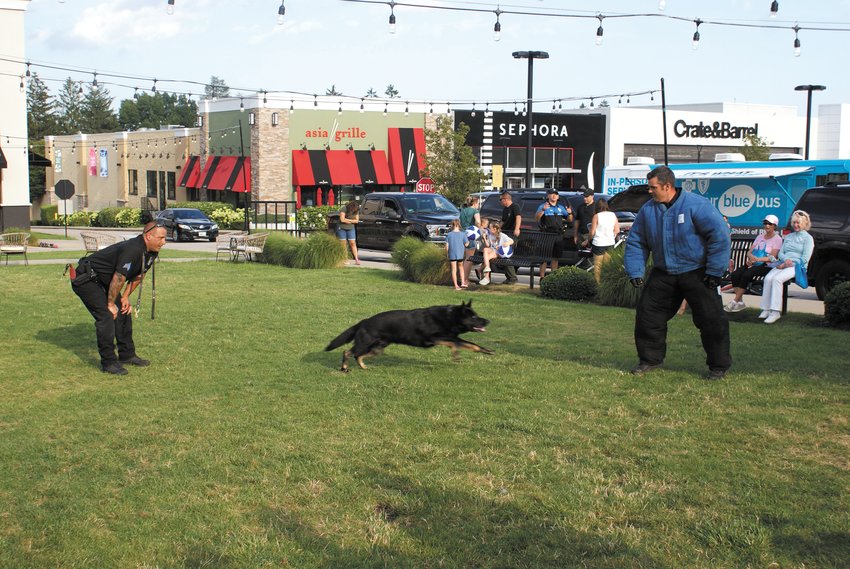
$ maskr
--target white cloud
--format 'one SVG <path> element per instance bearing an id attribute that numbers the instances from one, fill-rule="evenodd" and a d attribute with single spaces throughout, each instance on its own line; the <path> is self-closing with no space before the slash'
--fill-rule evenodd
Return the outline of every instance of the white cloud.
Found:
<path id="1" fill-rule="evenodd" d="M 105 47 L 113 45 L 127 47 L 128 43 L 141 44 L 155 42 L 178 36 L 184 26 L 190 22 L 189 14 L 185 11 L 176 11 L 174 15 L 163 19 L 165 7 L 163 2 L 158 2 L 154 5 L 141 4 L 137 1 L 119 0 L 112 2 L 102 2 L 94 6 L 83 9 L 71 28 L 70 35 L 74 40 L 90 46 Z"/>

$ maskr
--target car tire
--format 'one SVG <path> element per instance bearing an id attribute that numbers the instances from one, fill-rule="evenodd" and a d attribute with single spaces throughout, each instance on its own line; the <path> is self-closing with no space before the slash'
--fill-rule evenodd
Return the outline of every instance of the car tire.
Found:
<path id="1" fill-rule="evenodd" d="M 172 229 L 171 237 L 173 242 L 179 242 L 180 238 L 180 236 L 179 232 L 176 227 Z"/>
<path id="2" fill-rule="evenodd" d="M 817 296 L 819 300 L 824 300 L 829 291 L 837 285 L 850 280 L 850 262 L 842 259 L 833 259 L 823 264 L 818 270 L 815 284 Z"/>
<path id="3" fill-rule="evenodd" d="M 216 241 L 216 237 L 209 237 L 208 240 L 210 242 L 214 242 Z"/>

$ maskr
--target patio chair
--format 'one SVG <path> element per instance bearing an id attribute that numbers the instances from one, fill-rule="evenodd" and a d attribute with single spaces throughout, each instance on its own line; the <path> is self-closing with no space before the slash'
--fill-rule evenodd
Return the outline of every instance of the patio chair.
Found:
<path id="1" fill-rule="evenodd" d="M 243 232 L 224 234 L 226 233 L 220 231 L 216 239 L 216 262 L 220 253 L 226 252 L 231 261 L 235 261 L 237 256 L 238 256 L 237 249 L 240 245 L 244 245 L 244 239 L 247 234 Z"/>
<path id="2" fill-rule="evenodd" d="M 117 239 L 112 235 L 104 233 L 86 233 L 84 232 L 80 234 L 83 240 L 86 252 L 91 253 L 95 252 L 115 243 Z"/>
<path id="3" fill-rule="evenodd" d="M 22 254 L 24 256 L 25 264 L 28 265 L 27 251 L 28 241 L 30 237 L 30 233 L 8 233 L 0 235 L 0 255 L 4 255 L 6 259 L 6 265 L 8 265 L 9 256 L 12 255 Z"/>
<path id="4" fill-rule="evenodd" d="M 251 261 L 255 260 L 254 256 L 257 255 L 262 254 L 265 246 L 265 243 L 270 233 L 266 232 L 264 233 L 257 233 L 244 236 L 242 243 L 236 245 L 236 249 L 235 260 L 238 260 L 239 255 L 242 255 L 246 261 Z"/>

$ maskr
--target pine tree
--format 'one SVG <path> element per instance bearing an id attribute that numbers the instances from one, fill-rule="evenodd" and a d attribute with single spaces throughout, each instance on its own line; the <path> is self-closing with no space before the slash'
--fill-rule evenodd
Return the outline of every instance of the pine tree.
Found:
<path id="1" fill-rule="evenodd" d="M 113 132 L 118 130 L 118 120 L 115 113 L 112 108 L 113 99 L 108 90 L 102 86 L 99 87 L 90 85 L 87 90 L 83 99 L 81 107 L 82 122 L 82 130 L 87 133 L 96 133 Z"/>
<path id="2" fill-rule="evenodd" d="M 136 130 L 140 128 L 158 128 L 162 125 L 178 125 L 186 127 L 190 127 L 195 124 L 197 116 L 197 103 L 186 96 L 157 92 L 152 95 L 142 94 L 135 98 L 122 101 L 119 113 L 119 122 L 122 129 L 129 130 Z"/>
<path id="3" fill-rule="evenodd" d="M 217 76 L 211 76 L 209 83 L 205 87 L 205 99 L 212 99 L 228 97 L 230 96 L 230 90 L 225 81 Z"/>
<path id="4" fill-rule="evenodd" d="M 56 118 L 53 113 L 54 102 L 45 84 L 39 77 L 37 73 L 33 73 L 27 83 L 27 115 L 29 146 L 31 152 L 37 152 L 43 155 L 45 146 L 44 137 L 56 133 Z M 45 192 L 45 172 L 43 168 L 37 167 L 30 167 L 29 173 L 30 202 L 37 202 Z"/>
<path id="5" fill-rule="evenodd" d="M 63 84 L 58 95 L 58 100 L 56 104 L 56 111 L 58 127 L 58 134 L 76 134 L 82 131 L 82 99 L 81 88 L 75 81 L 68 77 Z"/>

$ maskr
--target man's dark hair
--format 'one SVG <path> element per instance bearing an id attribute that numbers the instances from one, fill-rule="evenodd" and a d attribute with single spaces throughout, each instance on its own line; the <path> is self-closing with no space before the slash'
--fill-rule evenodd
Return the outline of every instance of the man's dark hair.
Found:
<path id="1" fill-rule="evenodd" d="M 667 166 L 661 165 L 650 171 L 647 175 L 647 180 L 650 180 L 654 178 L 663 186 L 664 185 L 669 184 L 675 187 L 675 173 Z"/>
<path id="2" fill-rule="evenodd" d="M 510 192 L 506 190 L 505 190 L 501 192 L 500 196 L 503 197 L 507 196 L 512 198 L 512 196 Z"/>

